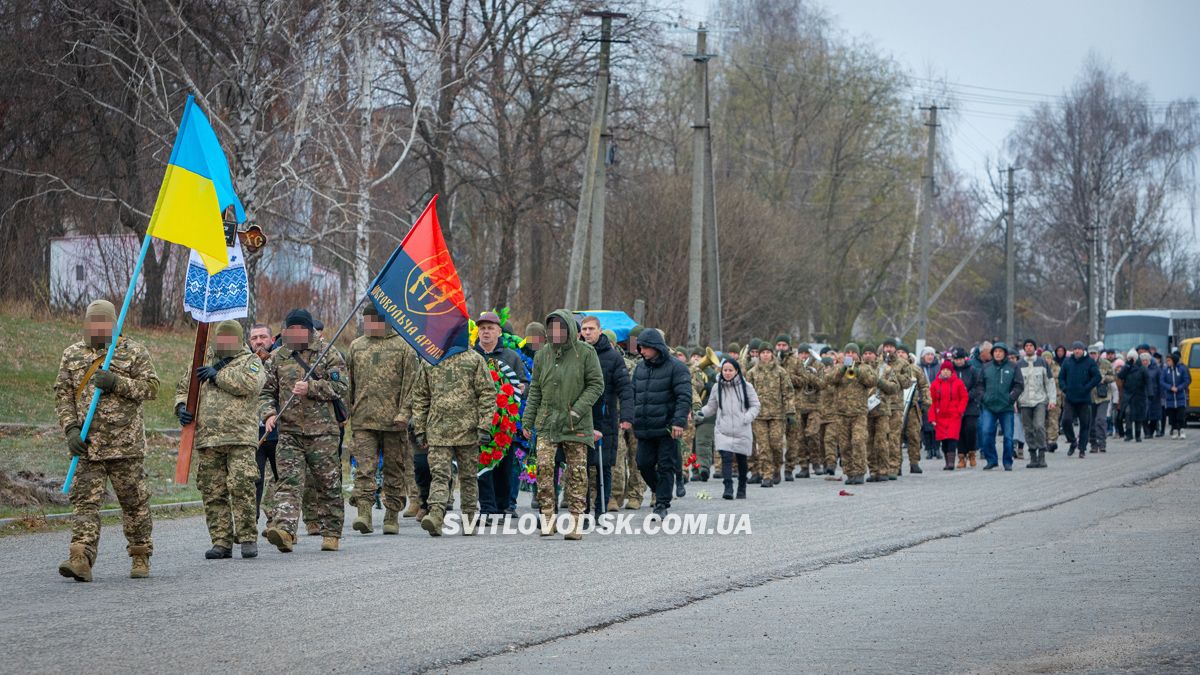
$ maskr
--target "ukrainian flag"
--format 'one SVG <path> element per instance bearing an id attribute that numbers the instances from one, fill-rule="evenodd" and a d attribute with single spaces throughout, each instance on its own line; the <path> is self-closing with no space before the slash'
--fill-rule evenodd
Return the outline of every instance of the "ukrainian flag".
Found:
<path id="1" fill-rule="evenodd" d="M 215 133 L 203 112 L 189 94 L 179 129 L 147 232 L 149 236 L 189 247 L 199 254 L 209 274 L 214 274 L 229 265 L 222 214 L 227 207 L 233 206 L 238 223 L 244 222 L 246 218 L 243 206 L 234 191 L 228 164 Z"/>

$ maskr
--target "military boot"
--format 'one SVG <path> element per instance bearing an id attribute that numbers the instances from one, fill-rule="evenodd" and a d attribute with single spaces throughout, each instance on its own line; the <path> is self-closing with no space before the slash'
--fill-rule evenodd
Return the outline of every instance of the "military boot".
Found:
<path id="1" fill-rule="evenodd" d="M 808 465 L 806 464 L 800 471 L 796 477 L 804 479 L 810 477 L 810 470 Z"/>
<path id="2" fill-rule="evenodd" d="M 540 536 L 553 536 L 556 532 L 555 519 L 556 515 L 553 511 L 547 511 L 541 513 Z"/>
<path id="3" fill-rule="evenodd" d="M 606 506 L 606 512 L 615 512 L 619 510 L 619 506 L 615 497 L 610 497 Z"/>
<path id="4" fill-rule="evenodd" d="M 418 498 L 412 497 L 408 497 L 407 500 L 406 508 L 403 513 L 404 518 L 414 517 L 418 513 L 420 506 Z"/>
<path id="5" fill-rule="evenodd" d="M 437 537 L 442 535 L 442 531 L 444 516 L 444 512 L 439 509 L 434 509 L 424 516 L 421 522 L 421 527 L 432 536 Z"/>
<path id="6" fill-rule="evenodd" d="M 279 551 L 283 553 L 288 553 L 292 552 L 294 548 L 295 538 L 283 529 L 276 527 L 271 527 L 266 530 L 265 537 L 272 545 L 276 546 Z"/>
<path id="7" fill-rule="evenodd" d="M 910 463 L 910 474 L 919 474 L 923 473 L 923 471 L 918 463 Z"/>
<path id="8" fill-rule="evenodd" d="M 1030 450 L 1030 460 L 1026 467 L 1027 468 L 1040 468 L 1039 455 L 1039 450 L 1032 448 Z"/>
<path id="9" fill-rule="evenodd" d="M 581 540 L 583 536 L 582 529 L 582 524 L 583 520 L 580 514 L 571 514 L 570 518 L 571 524 L 568 532 L 564 536 L 564 540 Z"/>
<path id="10" fill-rule="evenodd" d="M 130 578 L 147 578 L 150 573 L 150 565 L 149 561 L 150 553 L 150 548 L 147 546 L 131 546 L 128 547 L 128 552 L 131 558 L 131 567 Z"/>
<path id="11" fill-rule="evenodd" d="M 419 523 L 429 513 L 427 509 L 423 507 L 420 507 L 414 517 Z"/>
<path id="12" fill-rule="evenodd" d="M 385 515 L 383 523 L 383 535 L 397 535 L 399 532 L 399 522 L 400 512 L 392 510 L 385 510 Z"/>
<path id="13" fill-rule="evenodd" d="M 73 578 L 80 582 L 92 582 L 91 562 L 86 555 L 86 547 L 82 544 L 70 544 L 68 559 L 59 565 L 58 570 L 63 577 Z"/>
<path id="14" fill-rule="evenodd" d="M 642 504 L 641 494 L 633 498 L 627 499 L 625 506 L 625 510 L 639 510 Z"/>
<path id="15" fill-rule="evenodd" d="M 358 514 L 354 521 L 352 526 L 354 530 L 364 534 L 369 534 L 373 532 L 372 521 L 372 505 L 364 499 L 358 506 Z"/>
<path id="16" fill-rule="evenodd" d="M 217 545 L 215 545 L 205 553 L 205 558 L 210 560 L 219 559 L 228 559 L 232 558 L 232 549 L 228 547 Z"/>
<path id="17" fill-rule="evenodd" d="M 306 522 L 306 531 L 309 536 L 315 536 L 319 534 L 320 530 L 319 525 L 315 522 Z"/>
<path id="18" fill-rule="evenodd" d="M 244 559 L 256 558 L 258 554 L 257 543 L 255 542 L 243 542 L 240 544 L 241 552 L 241 557 Z"/>
<path id="19" fill-rule="evenodd" d="M 321 551 L 326 551 L 335 552 L 339 550 L 340 538 L 331 536 L 324 536 L 322 540 Z"/>

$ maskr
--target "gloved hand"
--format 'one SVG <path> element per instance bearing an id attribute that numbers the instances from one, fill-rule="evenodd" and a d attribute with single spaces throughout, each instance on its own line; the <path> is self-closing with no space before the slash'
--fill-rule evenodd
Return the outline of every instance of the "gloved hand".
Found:
<path id="1" fill-rule="evenodd" d="M 219 371 L 225 367 L 232 359 L 231 357 L 226 357 L 217 361 L 213 364 L 213 368 L 217 371 Z"/>
<path id="2" fill-rule="evenodd" d="M 480 430 L 478 434 L 479 445 L 482 447 L 491 443 L 492 439 L 492 435 L 490 430 Z"/>
<path id="3" fill-rule="evenodd" d="M 87 443 L 81 436 L 81 427 L 77 426 L 71 426 L 66 431 L 66 435 L 69 451 L 72 456 L 84 456 L 87 452 Z"/>
<path id="4" fill-rule="evenodd" d="M 414 438 L 418 448 L 422 450 L 428 450 L 428 444 L 426 435 L 423 433 L 415 434 Z"/>
<path id="5" fill-rule="evenodd" d="M 106 393 L 111 392 L 117 386 L 117 376 L 112 372 L 104 370 L 98 370 L 93 374 L 92 381 L 98 389 Z"/>
<path id="6" fill-rule="evenodd" d="M 206 365 L 207 366 L 202 366 L 196 369 L 196 373 L 198 380 L 202 383 L 208 381 L 215 381 L 219 370 L 217 367 Z"/>
<path id="7" fill-rule="evenodd" d="M 185 409 L 186 407 L 184 403 L 176 404 L 175 413 L 182 427 L 191 423 L 194 419 L 194 415 Z"/>

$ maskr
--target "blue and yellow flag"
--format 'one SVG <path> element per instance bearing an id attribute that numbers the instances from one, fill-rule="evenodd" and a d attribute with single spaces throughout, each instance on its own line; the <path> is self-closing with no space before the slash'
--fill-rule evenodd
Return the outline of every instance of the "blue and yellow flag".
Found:
<path id="1" fill-rule="evenodd" d="M 147 231 L 149 236 L 188 247 L 198 252 L 210 276 L 229 265 L 222 214 L 227 207 L 233 206 L 238 223 L 244 222 L 246 218 L 243 206 L 234 191 L 229 166 L 215 133 L 203 112 L 189 95 L 164 178 Z"/>

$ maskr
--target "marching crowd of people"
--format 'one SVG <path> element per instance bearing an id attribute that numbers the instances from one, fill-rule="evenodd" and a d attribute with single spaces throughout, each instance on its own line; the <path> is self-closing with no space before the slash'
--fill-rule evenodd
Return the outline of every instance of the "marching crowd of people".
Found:
<path id="1" fill-rule="evenodd" d="M 517 334 L 495 311 L 478 316 L 473 346 L 429 366 L 369 303 L 362 312 L 363 332 L 344 353 L 323 340 L 321 324 L 305 309 L 292 310 L 277 335 L 268 324 L 253 324 L 245 337 L 239 321 L 216 323 L 203 367 L 177 381 L 174 406 L 181 425 L 195 424 L 196 473 L 211 541 L 208 559 L 257 556 L 259 514 L 267 517 L 262 536 L 282 553 L 294 551 L 301 521 L 327 552 L 339 550 L 344 527 L 343 452 L 354 458 L 353 531 L 374 534 L 373 508 L 383 508 L 382 534 L 398 534 L 403 518 L 413 518 L 431 536 L 441 536 L 457 490 L 464 536 L 477 533 L 481 520 L 515 514 L 523 476 L 537 483 L 530 502 L 544 536 L 555 535 L 561 521 L 564 539 L 582 539 L 585 516 L 641 508 L 648 492 L 653 517 L 664 518 L 689 481 L 722 480 L 724 499 L 746 499 L 748 484 L 766 488 L 819 476 L 853 485 L 898 480 L 907 458 L 909 474 L 922 474 L 921 459 L 943 459 L 943 471 L 973 469 L 982 454 L 983 470 L 1009 469 L 1028 454 L 1027 468 L 1044 468 L 1063 435 L 1071 457 L 1105 452 L 1110 435 L 1137 442 L 1155 435 L 1183 439 L 1190 374 L 1177 353 L 1164 355 L 1148 344 L 1121 355 L 1098 344 L 1053 347 L 1027 339 L 1017 351 L 998 341 L 938 352 L 927 346 L 917 355 L 897 339 L 841 347 L 794 343 L 788 334 L 723 349 L 669 347 L 662 330 L 636 327 L 620 339 L 597 318 L 559 310 Z M 107 369 L 101 369 L 116 319 L 113 304 L 99 299 L 86 308 L 83 340 L 65 349 L 55 387 L 57 417 L 79 466 L 70 494 L 75 516 L 68 558 L 58 568 L 63 576 L 89 582 L 96 556 L 106 479 L 121 505 L 132 577 L 148 577 L 154 542 L 143 460 L 146 450 L 142 405 L 158 395 L 159 379 L 146 347 L 122 335 Z M 81 429 L 94 390 L 104 392 L 85 440 Z M 198 405 L 188 408 L 190 387 L 199 387 Z"/>

